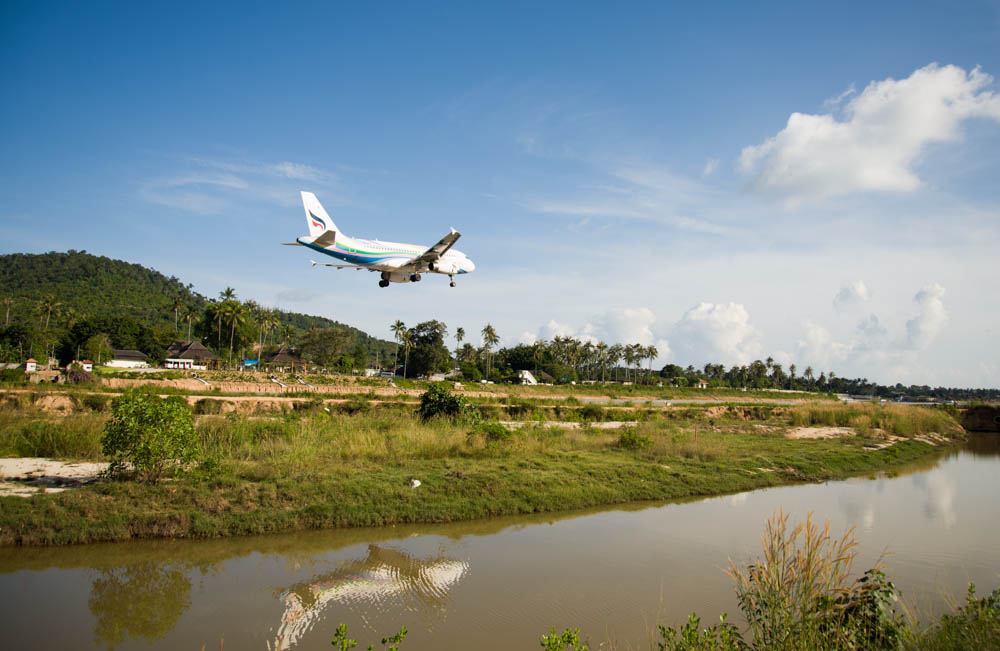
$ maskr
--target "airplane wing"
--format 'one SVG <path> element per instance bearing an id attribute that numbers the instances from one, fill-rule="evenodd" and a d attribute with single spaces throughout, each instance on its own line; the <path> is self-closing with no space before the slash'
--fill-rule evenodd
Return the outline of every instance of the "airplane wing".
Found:
<path id="1" fill-rule="evenodd" d="M 324 266 L 339 269 L 347 268 L 362 269 L 367 268 L 359 265 L 349 264 L 320 263 L 311 260 L 312 266 Z"/>
<path id="2" fill-rule="evenodd" d="M 453 245 L 460 238 L 461 234 L 452 228 L 449 234 L 445 235 L 441 240 L 405 265 L 407 269 L 411 268 L 418 269 L 424 268 L 440 259 Z"/>

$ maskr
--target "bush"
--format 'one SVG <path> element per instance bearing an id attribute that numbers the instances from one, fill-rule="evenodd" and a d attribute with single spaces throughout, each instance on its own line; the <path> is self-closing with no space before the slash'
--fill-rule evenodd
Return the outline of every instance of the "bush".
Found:
<path id="1" fill-rule="evenodd" d="M 509 440 L 512 436 L 512 432 L 498 422 L 491 422 L 480 424 L 469 434 L 474 435 L 482 435 L 484 439 L 487 443 L 501 443 Z"/>
<path id="2" fill-rule="evenodd" d="M 81 397 L 81 402 L 83 406 L 92 411 L 99 412 L 104 412 L 108 410 L 110 399 L 108 396 L 96 394 L 87 394 Z"/>
<path id="3" fill-rule="evenodd" d="M 649 436 L 638 434 L 634 427 L 629 427 L 621 430 L 621 432 L 618 443 L 618 447 L 628 450 L 638 450 L 650 446 L 652 442 Z"/>
<path id="4" fill-rule="evenodd" d="M 0 370 L 0 383 L 6 384 L 21 385 L 26 384 L 27 380 L 25 369 L 15 368 L 13 369 L 6 369 Z"/>
<path id="5" fill-rule="evenodd" d="M 67 383 L 71 384 L 92 383 L 95 381 L 94 375 L 79 368 L 72 368 L 67 373 Z"/>
<path id="6" fill-rule="evenodd" d="M 109 459 L 110 465 L 107 472 L 110 477 L 120 478 L 132 475 L 143 481 L 154 483 L 171 470 L 175 471 L 196 459 L 198 455 L 197 439 L 191 409 L 179 398 L 162 399 L 141 391 L 131 390 L 122 395 L 112 403 L 112 416 L 105 426 L 101 442 L 104 455 Z"/>
<path id="7" fill-rule="evenodd" d="M 580 409 L 580 416 L 584 422 L 596 422 L 605 420 L 606 413 L 604 409 L 598 405 L 589 404 Z"/>
<path id="8" fill-rule="evenodd" d="M 466 403 L 465 396 L 452 393 L 447 387 L 441 384 L 432 384 L 428 390 L 421 397 L 421 404 L 418 412 L 421 418 L 426 420 L 436 416 L 445 416 L 453 418 L 466 415 L 471 415 L 473 412 Z"/>
<path id="9" fill-rule="evenodd" d="M 199 415 L 210 415 L 219 414 L 222 409 L 222 401 L 207 398 L 203 398 L 197 401 L 196 401 L 193 407 L 193 413 Z"/>

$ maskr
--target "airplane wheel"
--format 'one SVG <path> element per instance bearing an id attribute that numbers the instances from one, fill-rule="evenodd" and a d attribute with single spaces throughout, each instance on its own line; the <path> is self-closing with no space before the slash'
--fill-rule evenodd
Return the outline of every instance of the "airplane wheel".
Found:
<path id="1" fill-rule="evenodd" d="M 450 284 L 450 287 L 456 287 L 456 284 L 453 280 Z"/>
<path id="2" fill-rule="evenodd" d="M 388 287 L 389 285 L 389 281 L 387 280 L 380 280 L 379 282 L 379 286 L 383 288 Z"/>

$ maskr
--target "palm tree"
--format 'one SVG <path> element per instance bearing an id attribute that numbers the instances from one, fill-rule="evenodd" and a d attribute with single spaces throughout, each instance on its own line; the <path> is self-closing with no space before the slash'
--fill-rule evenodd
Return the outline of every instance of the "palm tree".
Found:
<path id="1" fill-rule="evenodd" d="M 490 348 L 499 342 L 499 339 L 492 325 L 487 324 L 481 332 L 483 336 L 484 347 L 487 355 L 487 372 L 486 376 L 489 380 L 491 368 L 491 361 Z"/>
<path id="2" fill-rule="evenodd" d="M 411 331 L 404 329 L 400 336 L 400 340 L 404 349 L 404 370 L 403 377 L 406 377 L 408 361 L 408 355 L 413 346 L 413 341 Z"/>
<path id="3" fill-rule="evenodd" d="M 229 353 L 229 361 L 231 362 L 233 351 L 235 331 L 238 326 L 242 327 L 246 323 L 247 310 L 242 304 L 235 300 L 231 300 L 224 303 L 224 314 L 231 326 L 231 335 Z"/>
<path id="4" fill-rule="evenodd" d="M 182 297 L 178 295 L 173 298 L 172 305 L 175 317 L 175 332 L 179 331 L 178 330 L 178 318 L 179 312 L 184 305 Z"/>
<path id="5" fill-rule="evenodd" d="M 83 318 L 83 315 L 76 310 L 71 306 L 64 311 L 64 315 L 66 320 L 66 329 L 71 329 L 79 321 Z"/>
<path id="6" fill-rule="evenodd" d="M 234 289 L 227 286 L 223 292 L 220 292 L 220 300 L 225 301 L 234 300 L 236 297 L 236 293 Z"/>
<path id="7" fill-rule="evenodd" d="M 460 327 L 456 329 L 455 337 L 457 343 L 456 348 L 456 352 L 455 359 L 457 364 L 459 360 L 459 351 L 461 344 L 465 337 L 465 333 L 464 328 Z"/>
<path id="8" fill-rule="evenodd" d="M 260 353 L 267 344 L 267 339 L 271 332 L 277 329 L 280 325 L 280 320 L 276 311 L 274 310 L 267 310 L 262 314 L 261 327 L 264 334 L 261 346 L 261 350 L 258 356 L 258 361 L 260 358 Z"/>
<path id="9" fill-rule="evenodd" d="M 6 313 L 5 316 L 5 327 L 9 325 L 9 313 L 11 307 L 15 301 L 14 297 L 8 296 L 3 299 Z"/>
<path id="10" fill-rule="evenodd" d="M 195 310 L 189 305 L 184 305 L 181 310 L 181 314 L 180 316 L 181 320 L 187 321 L 187 338 L 186 340 L 190 341 L 191 337 L 191 323 L 193 318 L 196 314 Z"/>
<path id="11" fill-rule="evenodd" d="M 39 307 L 41 311 L 45 313 L 45 322 L 43 331 L 47 329 L 51 315 L 54 311 L 58 312 L 58 307 L 62 304 L 55 300 L 55 296 L 50 294 L 43 297 L 39 302 Z"/>
<path id="12" fill-rule="evenodd" d="M 658 357 L 659 353 L 655 345 L 652 344 L 644 348 L 644 354 L 648 361 L 648 376 L 650 380 L 650 383 L 652 383 L 652 373 L 651 369 L 653 360 L 654 360 Z"/>
<path id="13" fill-rule="evenodd" d="M 390 327 L 390 329 L 393 333 L 396 341 L 396 349 L 394 355 L 393 375 L 396 371 L 398 367 L 398 350 L 403 334 L 407 332 L 407 329 L 405 325 L 402 321 L 397 319 Z M 405 370 L 405 363 L 404 365 L 404 372 Z"/>

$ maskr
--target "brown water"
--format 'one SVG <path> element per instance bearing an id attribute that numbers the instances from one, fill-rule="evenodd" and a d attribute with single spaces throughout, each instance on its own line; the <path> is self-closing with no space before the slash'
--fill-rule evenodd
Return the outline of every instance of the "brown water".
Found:
<path id="1" fill-rule="evenodd" d="M 861 546 L 858 570 L 871 566 L 886 551 L 888 570 L 908 606 L 925 621 L 964 596 L 968 581 L 976 582 L 982 593 L 1000 585 L 1000 437 L 982 437 L 962 450 L 892 476 L 769 489 L 685 503 L 651 504 L 555 516 L 482 521 L 452 525 L 319 532 L 202 542 L 158 542 L 0 550 L 0 647 L 9 648 L 218 649 L 329 649 L 337 625 L 343 621 L 363 646 L 406 625 L 409 630 L 402 651 L 441 649 L 534 649 L 549 627 L 579 627 L 595 648 L 649 648 L 656 622 L 678 624 L 694 609 L 708 622 L 721 611 L 738 614 L 730 582 L 721 572 L 730 557 L 742 562 L 758 552 L 763 522 L 779 507 L 799 518 L 811 510 L 819 520 L 832 519 L 834 532 L 855 525 Z"/>

